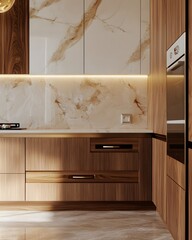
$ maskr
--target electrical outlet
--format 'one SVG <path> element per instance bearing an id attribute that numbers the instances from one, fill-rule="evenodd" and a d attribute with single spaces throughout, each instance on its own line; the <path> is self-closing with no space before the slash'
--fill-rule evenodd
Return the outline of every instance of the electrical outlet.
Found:
<path id="1" fill-rule="evenodd" d="M 121 124 L 124 124 L 131 123 L 131 122 L 132 118 L 131 120 L 132 116 L 132 115 L 127 113 L 123 113 L 122 115 L 121 113 Z"/>

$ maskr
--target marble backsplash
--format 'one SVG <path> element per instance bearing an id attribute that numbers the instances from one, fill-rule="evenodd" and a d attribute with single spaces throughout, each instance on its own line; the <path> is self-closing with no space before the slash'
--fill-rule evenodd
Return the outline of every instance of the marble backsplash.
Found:
<path id="1" fill-rule="evenodd" d="M 58 76 L 36 76 L 2 75 L 0 78 L 0 122 L 19 122 L 22 127 L 30 129 L 83 129 L 87 130 L 100 129 L 108 130 L 137 129 L 147 129 L 147 76 L 91 76 L 86 75 L 78 76 L 74 75 Z M 121 124 L 121 113 L 128 113 L 132 115 L 132 123 L 125 124 Z"/>

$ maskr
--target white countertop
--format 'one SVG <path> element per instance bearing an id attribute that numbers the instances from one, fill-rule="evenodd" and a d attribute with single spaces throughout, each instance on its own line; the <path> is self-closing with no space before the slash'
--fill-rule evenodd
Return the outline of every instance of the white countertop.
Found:
<path id="1" fill-rule="evenodd" d="M 102 133 L 152 133 L 154 132 L 150 129 L 21 129 L 19 130 L 0 130 L 0 135 L 19 134 L 17 135 L 24 134 L 77 134 Z"/>
<path id="2" fill-rule="evenodd" d="M 123 137 L 127 134 L 142 134 L 153 133 L 153 131 L 149 129 L 112 129 L 114 130 L 108 129 L 23 129 L 21 130 L 0 130 L 0 137 L 50 137 L 100 137 L 105 137 L 105 135 L 115 136 Z"/>

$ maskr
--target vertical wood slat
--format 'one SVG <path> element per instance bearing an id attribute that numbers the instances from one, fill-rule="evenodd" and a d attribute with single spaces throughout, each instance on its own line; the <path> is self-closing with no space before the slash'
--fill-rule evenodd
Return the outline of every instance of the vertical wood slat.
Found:
<path id="1" fill-rule="evenodd" d="M 155 133 L 166 135 L 166 0 L 159 1 L 153 0 L 151 2 L 151 73 L 149 79 L 148 91 L 148 96 L 149 112 L 148 117 L 150 125 L 149 127 L 153 129 Z"/>
<path id="2" fill-rule="evenodd" d="M 189 231 L 189 239 L 192 239 L 192 149 L 189 149 L 189 163 L 188 167 L 189 181 L 188 191 L 189 199 L 189 229 L 188 227 Z"/>
<path id="3" fill-rule="evenodd" d="M 167 48 L 169 48 L 176 40 L 185 30 L 185 0 L 167 0 Z"/>
<path id="4" fill-rule="evenodd" d="M 0 49 L 2 52 L 0 56 L 3 63 L 3 67 L 0 67 L 1 73 L 10 74 L 25 74 L 29 73 L 29 0 L 16 0 L 12 8 L 7 12 L 3 13 L 0 19 L 1 20 L 0 25 L 0 30 L 3 30 L 1 38 L 1 45 Z"/>
<path id="5" fill-rule="evenodd" d="M 153 139 L 153 143 L 152 148 L 153 148 L 152 161 L 152 199 L 154 203 L 156 206 L 158 212 L 164 221 L 165 223 L 166 221 L 166 201 L 167 185 L 166 187 L 167 180 L 167 176 L 166 147 L 166 142 L 161 141 L 157 139 Z"/>
<path id="6" fill-rule="evenodd" d="M 0 37 L 0 74 L 3 74 L 4 72 L 4 44 L 3 46 L 4 42 L 4 14 L 0 14 L 0 34 L 1 32 Z"/>
<path id="7" fill-rule="evenodd" d="M 188 57 L 188 79 L 189 83 L 188 94 L 188 98 L 189 104 L 188 108 L 189 124 L 189 141 L 192 141 L 192 1 L 189 1 L 188 6 L 188 40 L 188 52 L 189 50 Z"/>
<path id="8" fill-rule="evenodd" d="M 174 239 L 175 240 L 185 240 L 185 191 L 178 185 L 169 177 L 167 175 L 167 225 Z"/>

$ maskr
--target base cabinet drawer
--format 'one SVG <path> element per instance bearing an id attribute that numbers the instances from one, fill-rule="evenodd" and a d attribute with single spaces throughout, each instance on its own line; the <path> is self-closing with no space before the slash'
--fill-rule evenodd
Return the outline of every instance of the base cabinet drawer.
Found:
<path id="1" fill-rule="evenodd" d="M 138 192 L 139 185 L 136 183 L 79 183 L 27 183 L 26 190 L 26 200 L 29 201 L 133 201 L 139 199 L 139 190 Z"/>
<path id="2" fill-rule="evenodd" d="M 25 199 L 25 174 L 0 174 L 0 201 L 24 201 Z"/>

